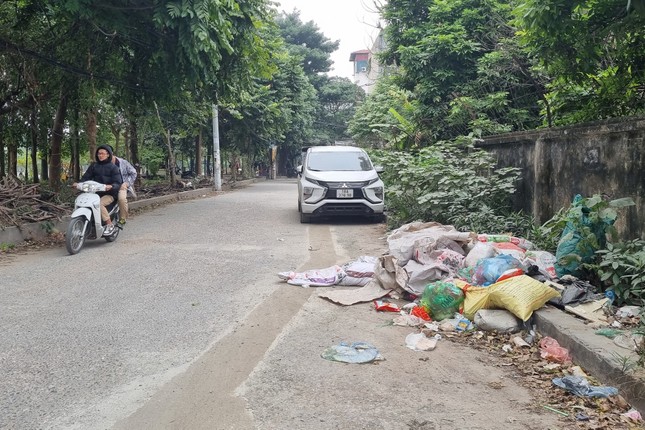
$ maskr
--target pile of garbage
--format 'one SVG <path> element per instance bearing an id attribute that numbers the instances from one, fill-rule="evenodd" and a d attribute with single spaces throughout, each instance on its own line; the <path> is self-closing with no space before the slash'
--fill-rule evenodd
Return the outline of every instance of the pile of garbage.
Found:
<path id="1" fill-rule="evenodd" d="M 362 286 L 358 289 L 334 289 L 320 293 L 319 296 L 343 305 L 374 301 L 386 297 L 408 300 L 416 305 L 409 308 L 410 324 L 451 319 L 457 314 L 471 321 L 475 321 L 478 311 L 488 309 L 502 309 L 513 315 L 517 325 L 531 317 L 532 313 L 550 300 L 562 297 L 560 290 L 543 282 L 556 279 L 555 256 L 545 251 L 536 250 L 530 242 L 524 239 L 506 235 L 477 234 L 457 231 L 454 227 L 432 222 L 415 222 L 407 224 L 392 232 L 387 238 L 388 252 L 380 257 L 363 256 L 342 266 L 335 266 L 303 272 L 284 272 L 277 274 L 290 284 L 304 286 Z"/>
<path id="2" fill-rule="evenodd" d="M 395 325 L 421 326 L 429 322 L 451 322 L 455 329 L 475 326 L 480 329 L 508 333 L 530 328 L 529 321 L 534 311 L 548 303 L 585 319 L 599 328 L 608 326 L 616 330 L 598 334 L 619 336 L 623 327 L 619 317 L 607 315 L 612 299 L 597 291 L 595 286 L 572 275 L 577 269 L 569 263 L 565 266 L 558 265 L 558 259 L 550 252 L 538 249 L 526 239 L 509 235 L 461 232 L 452 227 L 433 222 L 414 222 L 406 224 L 391 232 L 387 238 L 388 251 L 380 257 L 364 256 L 345 264 L 303 272 L 282 272 L 277 275 L 289 284 L 310 287 L 360 286 L 353 289 L 334 288 L 321 292 L 319 296 L 341 305 L 351 305 L 364 302 L 374 302 L 377 310 L 399 312 Z M 638 319 L 639 309 L 626 308 L 621 312 L 627 315 L 622 319 Z M 401 309 L 396 305 L 388 302 L 388 298 L 405 300 L 411 303 Z M 631 338 L 628 345 L 635 344 Z"/>
<path id="3" fill-rule="evenodd" d="M 454 227 L 432 222 L 414 222 L 402 226 L 387 237 L 388 251 L 380 257 L 363 256 L 346 264 L 302 272 L 282 272 L 277 275 L 290 284 L 305 287 L 327 287 L 318 296 L 344 306 L 368 302 L 373 303 L 376 312 L 393 312 L 392 324 L 414 328 L 406 337 L 405 346 L 415 351 L 433 351 L 443 338 L 468 340 L 493 335 L 501 353 L 516 357 L 523 356 L 522 366 L 526 367 L 529 357 L 539 356 L 538 371 L 547 375 L 564 365 L 563 377 L 550 378 L 549 383 L 575 396 L 586 399 L 603 398 L 608 406 L 620 399 L 615 388 L 594 385 L 581 370 L 575 371 L 569 351 L 552 338 L 539 336 L 531 322 L 532 314 L 547 303 L 574 314 L 597 326 L 597 334 L 615 339 L 616 344 L 633 349 L 643 339 L 626 329 L 639 321 L 640 309 L 633 307 L 623 307 L 613 314 L 608 313 L 612 299 L 596 291 L 596 287 L 574 276 L 575 266 L 559 266 L 557 257 L 547 251 L 539 250 L 528 240 L 510 235 L 484 234 L 457 231 Z M 321 354 L 324 359 L 349 363 L 367 363 L 383 359 L 375 347 L 365 341 L 335 345 Z M 643 418 L 634 409 L 622 404 L 614 408 L 621 411 L 621 419 L 639 423 Z M 576 414 L 576 420 L 583 421 L 597 415 L 590 406 L 585 406 L 585 412 Z M 544 407 L 556 413 L 567 415 L 551 406 Z M 335 288 L 354 285 L 360 288 Z"/>

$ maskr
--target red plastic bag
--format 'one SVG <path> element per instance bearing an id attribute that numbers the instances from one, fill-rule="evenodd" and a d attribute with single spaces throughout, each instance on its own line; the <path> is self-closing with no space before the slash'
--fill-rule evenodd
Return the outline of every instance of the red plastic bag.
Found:
<path id="1" fill-rule="evenodd" d="M 416 306 L 411 310 L 411 315 L 418 317 L 426 321 L 431 321 L 430 317 L 424 308 L 420 306 Z"/>
<path id="2" fill-rule="evenodd" d="M 566 363 L 572 361 L 569 352 L 566 348 L 560 346 L 558 342 L 554 339 L 550 337 L 545 337 L 539 341 L 539 345 L 541 357 L 548 361 L 560 363 Z"/>
<path id="3" fill-rule="evenodd" d="M 374 302 L 375 306 L 376 311 L 396 312 L 400 312 L 400 308 L 395 304 L 382 300 L 375 300 Z"/>

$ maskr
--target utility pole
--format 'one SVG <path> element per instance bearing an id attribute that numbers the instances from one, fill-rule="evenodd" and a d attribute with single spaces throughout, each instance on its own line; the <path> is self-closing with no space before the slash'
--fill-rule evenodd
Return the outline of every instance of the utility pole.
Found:
<path id="1" fill-rule="evenodd" d="M 213 123 L 213 159 L 214 157 L 213 165 L 214 185 L 215 191 L 221 191 L 222 186 L 221 177 L 221 167 L 220 150 L 219 131 L 218 112 L 218 108 L 217 104 L 213 103 L 212 107 Z"/>

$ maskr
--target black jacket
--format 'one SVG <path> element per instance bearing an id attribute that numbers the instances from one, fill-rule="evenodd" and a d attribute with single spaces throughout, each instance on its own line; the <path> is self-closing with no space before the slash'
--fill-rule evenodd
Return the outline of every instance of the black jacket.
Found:
<path id="1" fill-rule="evenodd" d="M 118 196 L 118 192 L 122 182 L 121 174 L 119 169 L 112 161 L 112 152 L 108 145 L 102 145 L 97 148 L 95 155 L 96 162 L 91 164 L 82 177 L 80 181 L 82 182 L 91 180 L 108 185 L 112 185 L 112 189 L 110 191 L 96 193 L 101 196 L 106 195 L 111 195 L 116 199 Z M 109 155 L 105 161 L 101 162 L 98 158 L 98 150 L 101 149 L 107 150 Z"/>

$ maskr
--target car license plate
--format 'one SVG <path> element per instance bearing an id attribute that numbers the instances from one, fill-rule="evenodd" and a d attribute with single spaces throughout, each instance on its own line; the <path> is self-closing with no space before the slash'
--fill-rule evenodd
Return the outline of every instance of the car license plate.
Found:
<path id="1" fill-rule="evenodd" d="M 337 198 L 353 198 L 353 189 L 338 189 L 337 192 Z"/>

